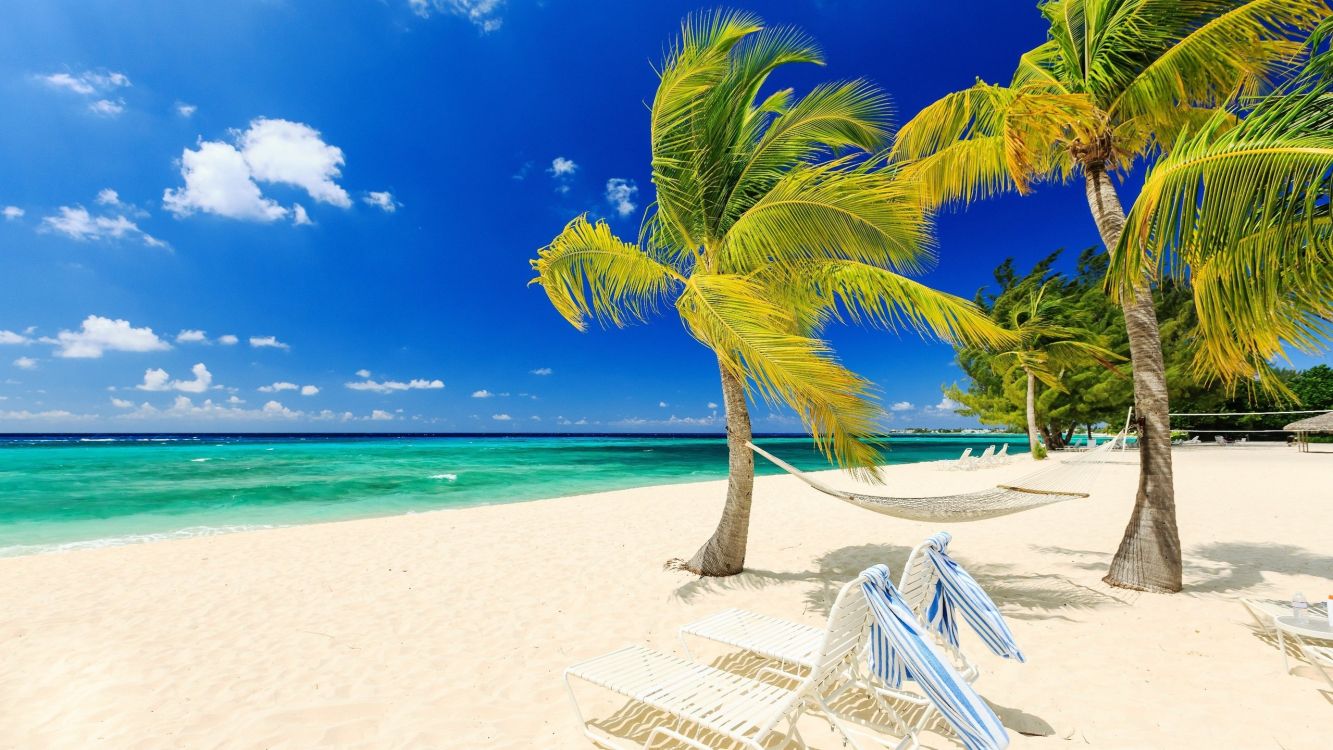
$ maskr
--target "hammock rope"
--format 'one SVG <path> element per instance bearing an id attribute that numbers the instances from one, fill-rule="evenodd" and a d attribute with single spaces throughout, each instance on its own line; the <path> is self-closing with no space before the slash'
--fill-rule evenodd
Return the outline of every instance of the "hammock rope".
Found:
<path id="1" fill-rule="evenodd" d="M 1123 431 L 1116 439 L 1074 457 L 1062 460 L 1052 460 L 1050 464 L 1010 482 L 982 490 L 948 495 L 907 497 L 873 495 L 841 490 L 825 484 L 752 443 L 746 443 L 755 452 L 818 491 L 867 510 L 908 520 L 942 523 L 976 521 L 999 517 L 1069 500 L 1088 498 L 1093 480 L 1113 448 L 1124 436 Z"/>

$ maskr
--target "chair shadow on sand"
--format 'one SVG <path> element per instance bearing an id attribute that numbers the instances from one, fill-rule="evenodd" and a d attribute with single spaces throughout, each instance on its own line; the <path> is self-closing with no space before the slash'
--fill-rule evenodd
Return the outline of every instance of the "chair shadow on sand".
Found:
<path id="1" fill-rule="evenodd" d="M 617 737 L 640 743 L 645 742 L 653 728 L 664 724 L 673 725 L 676 720 L 666 713 L 632 702 L 625 702 L 613 713 L 605 718 L 594 720 L 593 725 Z M 781 666 L 778 662 L 753 654 L 741 652 L 729 652 L 709 662 L 713 667 L 761 681 L 792 688 L 793 683 L 764 670 Z M 832 703 L 833 710 L 863 726 L 891 727 L 893 719 L 881 711 L 872 698 L 862 691 L 848 690 Z M 1055 733 L 1054 728 L 1040 717 L 1012 708 L 986 700 L 1004 725 L 1011 731 L 1032 736 L 1049 736 Z M 951 728 L 937 714 L 923 726 L 924 731 L 935 734 L 937 738 L 923 738 L 922 747 L 943 750 L 960 746 Z M 926 708 L 900 701 L 887 700 L 889 704 L 905 722 L 916 723 Z M 807 739 L 813 748 L 840 748 L 843 744 L 837 735 L 810 732 L 811 727 L 807 724 Z M 697 730 L 695 736 L 710 747 L 728 748 L 736 746 L 725 738 L 710 732 Z M 784 746 L 778 740 L 765 744 L 775 748 Z M 656 747 L 673 748 L 684 746 L 668 743 Z M 817 741 L 827 736 L 828 742 Z"/>

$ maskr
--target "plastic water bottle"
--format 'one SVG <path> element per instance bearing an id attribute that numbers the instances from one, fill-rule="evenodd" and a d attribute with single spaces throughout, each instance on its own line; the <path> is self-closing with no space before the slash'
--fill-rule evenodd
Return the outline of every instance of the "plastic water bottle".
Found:
<path id="1" fill-rule="evenodd" d="M 1293 597 L 1291 603 L 1293 618 L 1299 622 L 1304 622 L 1306 619 L 1309 605 L 1307 600 L 1302 593 L 1298 592 Z"/>

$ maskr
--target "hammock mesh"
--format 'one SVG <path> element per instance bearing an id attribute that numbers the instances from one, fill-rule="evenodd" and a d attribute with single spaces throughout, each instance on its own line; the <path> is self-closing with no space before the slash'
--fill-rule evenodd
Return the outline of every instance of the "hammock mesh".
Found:
<path id="1" fill-rule="evenodd" d="M 747 443 L 751 449 L 816 490 L 867 510 L 908 520 L 944 523 L 986 520 L 1069 500 L 1087 498 L 1096 472 L 1105 461 L 1112 448 L 1123 438 L 1123 434 L 1118 438 L 1077 456 L 1060 460 L 1051 459 L 1050 464 L 1008 483 L 977 491 L 937 496 L 902 497 L 873 495 L 840 490 L 824 484 L 752 443 Z"/>

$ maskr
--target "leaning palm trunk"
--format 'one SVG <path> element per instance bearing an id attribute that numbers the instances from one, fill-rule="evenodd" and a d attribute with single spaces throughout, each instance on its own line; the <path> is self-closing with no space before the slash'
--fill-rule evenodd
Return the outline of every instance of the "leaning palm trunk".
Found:
<path id="1" fill-rule="evenodd" d="M 1033 373 L 1026 372 L 1026 418 L 1030 452 L 1034 459 L 1040 459 L 1044 457 L 1039 450 L 1038 446 L 1036 413 L 1035 408 L 1035 377 Z"/>
<path id="2" fill-rule="evenodd" d="M 730 369 L 726 362 L 719 360 L 726 418 L 729 459 L 728 489 L 721 519 L 712 536 L 689 560 L 674 559 L 667 563 L 667 568 L 685 570 L 702 576 L 728 576 L 742 572 L 747 548 L 748 528 L 754 481 L 754 456 L 747 444 L 752 438 L 751 424 L 741 377 Z"/>
<path id="3" fill-rule="evenodd" d="M 1123 299 L 1123 310 L 1131 353 L 1135 399 L 1135 411 L 1140 461 L 1140 477 L 1134 509 L 1125 534 L 1104 579 L 1108 584 L 1131 589 L 1160 592 L 1176 592 L 1182 589 L 1182 563 L 1174 500 L 1172 457 L 1170 450 L 1169 400 L 1159 331 L 1151 289 L 1146 282 L 1140 282 Z M 1108 250 L 1116 248 L 1124 228 L 1125 215 L 1110 179 L 1102 166 L 1094 163 L 1085 166 L 1087 200 L 1102 238 Z"/>

